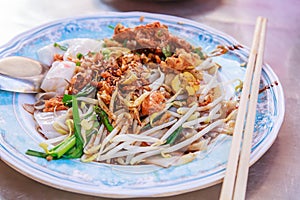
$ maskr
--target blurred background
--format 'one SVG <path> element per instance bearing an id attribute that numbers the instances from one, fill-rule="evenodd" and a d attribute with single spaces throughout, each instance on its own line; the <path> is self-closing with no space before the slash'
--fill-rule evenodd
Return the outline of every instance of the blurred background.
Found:
<path id="1" fill-rule="evenodd" d="M 276 141 L 270 149 L 250 170 L 247 192 L 247 199 L 261 200 L 270 199 L 299 199 L 300 193 L 300 174 L 299 170 L 300 162 L 299 154 L 300 150 L 298 143 L 300 136 L 298 132 L 300 128 L 300 96 L 299 92 L 300 84 L 300 71 L 298 66 L 300 62 L 300 22 L 300 0 L 294 0 L 213 0 L 162 0 L 158 1 L 144 0 L 55 0 L 49 1 L 33 0 L 2 0 L 0 8 L 0 47 L 18 34 L 45 23 L 58 19 L 76 16 L 93 15 L 110 11 L 124 12 L 135 11 L 169 14 L 194 20 L 229 34 L 246 46 L 251 45 L 256 17 L 260 15 L 269 18 L 265 55 L 265 61 L 270 64 L 272 68 L 279 77 L 285 91 L 286 107 L 286 116 Z M 22 175 L 15 171 L 0 160 L 0 199 L 88 199 L 103 199 L 63 191 L 40 184 Z M 222 185 L 218 184 L 209 188 L 172 197 L 167 197 L 162 199 L 188 200 L 217 199 Z"/>
<path id="2" fill-rule="evenodd" d="M 140 11 L 156 13 L 161 13 L 188 18 L 208 25 L 227 33 L 235 38 L 243 44 L 250 46 L 252 39 L 253 29 L 256 17 L 261 14 L 269 19 L 268 26 L 268 30 L 273 32 L 267 36 L 267 48 L 272 49 L 272 55 L 285 53 L 281 51 L 286 45 L 291 46 L 290 42 L 295 42 L 292 40 L 284 41 L 286 31 L 290 32 L 288 37 L 295 38 L 299 37 L 299 33 L 300 25 L 299 21 L 300 11 L 300 1 L 296 0 L 290 0 L 286 1 L 278 0 L 274 0 L 271 2 L 267 0 L 156 0 L 87 0 L 83 1 L 75 0 L 66 0 L 62 1 L 58 0 L 45 1 L 35 0 L 6 0 L 1 2 L 0 12 L 2 16 L 0 22 L 1 30 L 0 45 L 4 44 L 14 36 L 33 27 L 58 19 L 74 16 L 91 15 L 101 12 L 112 11 L 124 12 L 135 11 Z M 270 54 L 266 51 L 267 60 L 271 61 L 275 59 L 269 59 Z M 269 41 L 276 41 L 275 43 Z"/>

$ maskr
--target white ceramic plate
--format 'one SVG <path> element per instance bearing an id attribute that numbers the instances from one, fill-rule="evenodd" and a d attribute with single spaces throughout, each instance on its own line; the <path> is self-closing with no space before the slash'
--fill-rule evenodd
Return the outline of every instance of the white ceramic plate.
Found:
<path id="1" fill-rule="evenodd" d="M 23 110 L 22 103 L 34 103 L 34 95 L 22 94 L 0 91 L 0 151 L 1 159 L 18 171 L 27 176 L 44 184 L 68 191 L 98 196 L 113 197 L 136 197 L 165 196 L 177 194 L 204 188 L 220 182 L 223 177 L 229 152 L 231 137 L 227 136 L 221 136 L 211 145 L 207 151 L 200 153 L 197 159 L 192 162 L 182 166 L 167 168 L 167 169 L 154 166 L 120 166 L 97 163 L 83 163 L 78 160 L 58 160 L 49 162 L 44 159 L 24 155 L 27 149 L 39 149 L 38 144 L 44 140 L 36 131 L 34 122 L 31 116 Z M 129 13 L 106 13 L 102 15 L 64 19 L 41 26 L 19 35 L 3 47 L 0 51 L 0 57 L 15 55 L 30 57 L 36 59 L 36 50 L 44 46 L 59 41 L 72 38 L 83 38 L 87 37 L 99 39 L 112 37 L 113 31 L 108 25 L 114 26 L 119 22 L 130 27 L 154 21 L 159 21 L 168 25 L 171 32 L 187 40 L 196 46 L 202 46 L 208 52 L 214 49 L 218 44 L 230 46 L 236 45 L 239 43 L 229 36 L 211 28 L 195 22 L 181 18 L 163 15 L 134 12 Z M 257 161 L 269 148 L 276 138 L 284 116 L 284 101 L 283 92 L 277 77 L 268 65 L 264 65 L 262 74 L 261 87 L 277 81 L 279 85 L 262 92 L 259 96 L 257 111 L 254 137 L 251 156 L 251 164 Z M 248 48 L 244 47 L 214 59 L 222 66 L 221 75 L 222 80 L 230 80 L 236 78 L 244 79 L 245 68 L 241 67 L 242 63 L 246 62 L 248 55 Z M 140 22 L 140 16 L 145 16 L 144 21 Z M 229 87 L 229 92 L 234 89 Z"/>

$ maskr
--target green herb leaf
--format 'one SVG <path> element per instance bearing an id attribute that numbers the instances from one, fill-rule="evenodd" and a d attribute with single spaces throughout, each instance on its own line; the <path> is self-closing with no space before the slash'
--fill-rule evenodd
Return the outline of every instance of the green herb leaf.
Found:
<path id="1" fill-rule="evenodd" d="M 54 47 L 57 47 L 63 51 L 67 51 L 68 49 L 68 47 L 64 46 L 61 45 L 55 42 L 54 45 Z"/>
<path id="2" fill-rule="evenodd" d="M 78 59 L 82 59 L 83 58 L 83 54 L 79 53 L 78 52 L 76 56 Z"/>
<path id="3" fill-rule="evenodd" d="M 111 52 L 109 49 L 104 49 L 102 52 L 103 55 L 105 60 L 108 60 L 110 56 Z"/>
<path id="4" fill-rule="evenodd" d="M 76 66 L 81 66 L 81 62 L 79 61 L 77 61 L 76 64 Z"/>
<path id="5" fill-rule="evenodd" d="M 157 36 L 160 37 L 162 36 L 162 30 L 161 29 L 157 31 Z"/>
<path id="6" fill-rule="evenodd" d="M 182 132 L 183 128 L 181 125 L 180 127 L 179 127 L 167 138 L 166 143 L 167 144 L 173 144 L 181 132 Z"/>
<path id="7" fill-rule="evenodd" d="M 45 158 L 49 155 L 48 154 L 41 152 L 33 150 L 30 150 L 30 149 L 26 151 L 26 154 L 32 156 L 38 157 Z"/>
<path id="8" fill-rule="evenodd" d="M 70 95 L 64 94 L 62 101 L 63 102 L 65 106 L 72 107 L 72 95 Z"/>
<path id="9" fill-rule="evenodd" d="M 105 111 L 103 111 L 100 107 L 96 106 L 95 105 L 94 109 L 97 115 L 98 120 L 103 123 L 106 128 L 110 133 L 114 128 L 109 121 L 108 117 Z"/>
<path id="10" fill-rule="evenodd" d="M 114 26 L 110 25 L 108 25 L 108 29 L 109 28 L 114 30 L 116 28 Z"/>
<path id="11" fill-rule="evenodd" d="M 206 58 L 203 52 L 202 51 L 201 47 L 197 47 L 199 48 L 196 48 L 192 51 L 195 53 L 199 55 L 200 59 L 203 59 L 201 60 L 205 59 L 206 59 Z"/>
<path id="12" fill-rule="evenodd" d="M 165 57 L 171 57 L 173 55 L 170 49 L 170 46 L 168 45 L 162 48 L 162 53 L 163 53 Z"/>

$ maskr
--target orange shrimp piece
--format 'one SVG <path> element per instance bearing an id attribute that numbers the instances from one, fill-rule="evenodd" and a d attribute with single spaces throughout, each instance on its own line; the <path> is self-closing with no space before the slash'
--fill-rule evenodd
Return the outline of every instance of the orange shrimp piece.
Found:
<path id="1" fill-rule="evenodd" d="M 150 115 L 161 110 L 165 107 L 165 98 L 163 94 L 159 92 L 155 91 L 154 91 L 143 101 L 141 105 L 142 107 L 142 115 Z"/>
<path id="2" fill-rule="evenodd" d="M 59 54 L 54 54 L 53 58 L 55 62 L 56 61 L 63 61 L 63 55 Z"/>

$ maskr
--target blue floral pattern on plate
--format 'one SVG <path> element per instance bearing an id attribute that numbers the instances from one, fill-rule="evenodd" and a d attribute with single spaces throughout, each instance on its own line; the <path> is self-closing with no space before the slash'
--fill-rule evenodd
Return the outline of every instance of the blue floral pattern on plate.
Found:
<path id="1" fill-rule="evenodd" d="M 224 175 L 227 160 L 232 137 L 224 135 L 219 136 L 209 147 L 206 151 L 199 153 L 197 159 L 188 164 L 166 169 L 154 166 L 119 166 L 100 163 L 83 163 L 78 160 L 60 160 L 49 162 L 44 159 L 26 156 L 25 151 L 30 148 L 39 149 L 38 145 L 43 139 L 36 131 L 35 123 L 30 115 L 24 111 L 21 104 L 34 102 L 34 95 L 22 94 L 0 91 L 0 151 L 1 159 L 25 175 L 42 183 L 65 190 L 97 196 L 116 197 L 167 196 L 203 188 L 220 182 Z M 102 15 L 65 19 L 40 26 L 18 36 L 0 49 L 0 57 L 13 55 L 24 56 L 37 59 L 36 50 L 44 46 L 59 41 L 72 38 L 91 38 L 100 39 L 112 37 L 113 31 L 108 25 L 115 26 L 118 22 L 130 27 L 155 21 L 159 21 L 169 26 L 171 32 L 197 46 L 201 46 L 207 53 L 214 50 L 217 45 L 233 46 L 239 43 L 232 38 L 218 31 L 199 23 L 185 19 L 171 16 L 137 12 L 129 13 L 106 13 Z M 277 77 L 270 67 L 265 64 L 262 71 L 261 87 L 277 81 L 279 85 L 263 92 L 259 95 L 253 144 L 250 165 L 258 160 L 269 148 L 276 138 L 284 116 L 284 101 L 283 92 Z M 245 69 L 240 65 L 248 60 L 248 48 L 244 47 L 213 59 L 222 66 L 221 73 L 221 80 L 230 80 L 235 78 L 244 79 Z M 233 85 L 226 88 L 229 98 L 233 93 Z M 140 22 L 140 16 L 144 16 L 144 20 Z"/>

